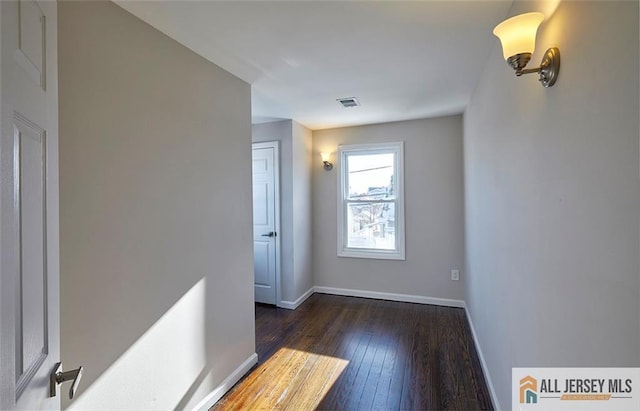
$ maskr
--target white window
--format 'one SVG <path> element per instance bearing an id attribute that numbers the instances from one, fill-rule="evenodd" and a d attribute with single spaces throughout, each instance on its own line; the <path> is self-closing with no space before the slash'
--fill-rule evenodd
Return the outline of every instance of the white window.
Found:
<path id="1" fill-rule="evenodd" d="M 338 222 L 338 256 L 349 257 L 405 260 L 404 237 L 404 192 L 403 169 L 403 142 L 357 145 L 343 145 L 338 147 L 339 167 Z"/>

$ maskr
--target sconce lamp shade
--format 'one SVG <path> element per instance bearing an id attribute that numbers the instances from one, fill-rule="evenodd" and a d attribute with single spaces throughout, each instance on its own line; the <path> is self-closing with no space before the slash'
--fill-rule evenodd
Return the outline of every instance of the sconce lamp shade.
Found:
<path id="1" fill-rule="evenodd" d="M 511 57 L 519 54 L 528 53 L 533 54 L 535 47 L 537 29 L 544 18 L 543 13 L 537 12 L 532 12 L 515 16 L 508 19 L 497 25 L 493 30 L 493 34 L 498 37 L 501 42 L 503 51 L 503 55 L 506 61 Z"/>
<path id="2" fill-rule="evenodd" d="M 330 161 L 330 159 L 331 153 L 325 152 L 320 152 L 321 156 L 324 168 L 324 169 L 328 171 L 332 169 L 333 168 L 333 164 Z"/>

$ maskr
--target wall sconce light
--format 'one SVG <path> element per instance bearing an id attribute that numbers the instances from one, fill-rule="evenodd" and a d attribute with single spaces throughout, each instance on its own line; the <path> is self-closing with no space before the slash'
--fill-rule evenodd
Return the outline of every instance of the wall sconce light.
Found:
<path id="1" fill-rule="evenodd" d="M 531 58 L 535 47 L 537 29 L 545 17 L 540 11 L 518 15 L 510 18 L 497 25 L 492 33 L 500 39 L 503 51 L 503 55 L 508 64 L 516 71 L 516 76 L 520 76 L 524 74 L 539 73 L 539 80 L 544 87 L 550 87 L 554 85 L 557 79 L 560 66 L 560 56 L 558 48 L 548 48 L 538 68 L 524 69 Z"/>
<path id="2" fill-rule="evenodd" d="M 330 153 L 324 152 L 321 154 L 322 161 L 324 165 L 324 169 L 328 171 L 332 170 L 333 166 L 333 164 L 329 161 L 330 159 Z"/>

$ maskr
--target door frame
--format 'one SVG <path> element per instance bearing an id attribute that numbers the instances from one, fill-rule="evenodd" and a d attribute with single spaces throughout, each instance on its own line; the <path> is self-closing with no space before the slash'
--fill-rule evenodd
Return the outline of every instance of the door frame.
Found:
<path id="1" fill-rule="evenodd" d="M 281 246 L 280 203 L 280 146 L 279 141 L 275 140 L 274 141 L 258 142 L 252 142 L 252 154 L 254 149 L 273 148 L 274 158 L 273 164 L 274 170 L 274 211 L 275 229 L 276 235 L 274 244 L 275 250 L 275 263 L 276 267 L 275 271 L 275 288 L 276 292 L 275 301 L 277 307 L 282 307 L 281 292 Z"/>

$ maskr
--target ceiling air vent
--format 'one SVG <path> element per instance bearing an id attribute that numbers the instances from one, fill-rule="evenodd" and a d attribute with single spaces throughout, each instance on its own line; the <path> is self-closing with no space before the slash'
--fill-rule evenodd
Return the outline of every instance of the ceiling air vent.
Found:
<path id="1" fill-rule="evenodd" d="M 360 106 L 360 104 L 355 97 L 349 97 L 345 98 L 340 98 L 336 100 L 345 108 L 349 108 L 356 107 Z"/>

